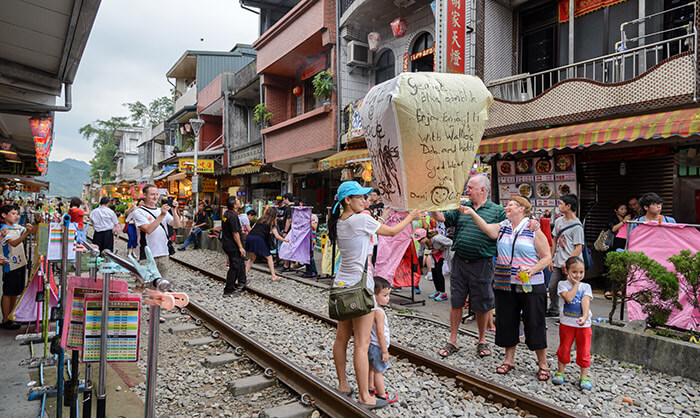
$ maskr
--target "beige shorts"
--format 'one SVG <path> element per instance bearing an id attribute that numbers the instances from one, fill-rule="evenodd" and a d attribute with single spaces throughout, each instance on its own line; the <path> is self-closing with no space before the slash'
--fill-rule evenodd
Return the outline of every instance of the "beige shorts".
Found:
<path id="1" fill-rule="evenodd" d="M 154 259 L 159 272 L 160 272 L 161 276 L 161 278 L 167 279 L 168 277 L 168 272 L 170 263 L 169 258 L 169 256 L 165 255 L 167 256 L 163 256 L 155 257 Z"/>

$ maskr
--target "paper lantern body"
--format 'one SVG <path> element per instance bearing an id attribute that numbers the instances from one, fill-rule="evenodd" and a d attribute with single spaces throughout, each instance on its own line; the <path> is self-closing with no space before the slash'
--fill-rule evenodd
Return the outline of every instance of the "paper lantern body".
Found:
<path id="1" fill-rule="evenodd" d="M 292 91 L 293 94 L 298 97 L 299 95 L 300 97 L 302 93 L 302 89 L 299 86 L 295 86 Z"/>
<path id="2" fill-rule="evenodd" d="M 393 33 L 396 38 L 400 38 L 404 36 L 406 32 L 407 28 L 407 22 L 402 18 L 397 18 L 390 23 L 391 28 Z"/>
<path id="3" fill-rule="evenodd" d="M 420 73 L 403 73 L 392 79 L 373 87 L 365 97 L 359 113 L 366 133 L 365 137 L 372 162 L 373 174 L 386 206 L 399 210 L 411 210 L 415 209 L 437 211 L 452 209 L 457 207 L 481 140 L 493 97 L 478 77 L 460 74 L 418 72 Z"/>
<path id="4" fill-rule="evenodd" d="M 381 40 L 381 35 L 377 32 L 370 32 L 368 35 L 368 40 L 369 50 L 374 52 L 378 50 L 378 47 Z"/>

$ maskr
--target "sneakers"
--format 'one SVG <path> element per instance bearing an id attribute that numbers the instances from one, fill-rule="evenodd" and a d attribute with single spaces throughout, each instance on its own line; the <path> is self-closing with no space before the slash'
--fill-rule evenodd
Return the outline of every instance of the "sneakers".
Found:
<path id="1" fill-rule="evenodd" d="M 414 293 L 417 294 L 421 294 L 421 291 L 419 287 L 417 286 L 415 286 L 414 289 Z"/>
<path id="2" fill-rule="evenodd" d="M 552 317 L 557 317 L 559 316 L 559 312 L 557 311 L 547 310 L 545 315 L 547 318 Z"/>
<path id="3" fill-rule="evenodd" d="M 444 301 L 448 299 L 448 297 L 446 293 L 442 293 L 437 297 L 434 299 L 437 301 Z"/>
<path id="4" fill-rule="evenodd" d="M 426 275 L 426 280 L 431 281 L 433 281 L 432 272 L 428 272 Z"/>
<path id="5" fill-rule="evenodd" d="M 185 251 L 185 248 L 181 247 L 178 247 L 177 250 L 180 251 Z"/>
<path id="6" fill-rule="evenodd" d="M 592 384 L 589 378 L 583 378 L 579 379 L 579 388 L 582 390 L 591 390 L 592 388 Z"/>
<path id="7" fill-rule="evenodd" d="M 437 292 L 435 292 L 429 296 L 430 299 L 434 299 L 439 296 L 440 296 L 441 292 L 435 291 Z"/>
<path id="8" fill-rule="evenodd" d="M 556 372 L 552 380 L 552 383 L 556 385 L 561 385 L 565 382 L 565 378 L 563 373 L 557 372 Z"/>
<path id="9" fill-rule="evenodd" d="M 397 293 L 402 291 L 402 287 L 393 287 L 392 291 L 393 290 L 394 292 L 398 292 Z"/>
<path id="10" fill-rule="evenodd" d="M 6 321 L 0 324 L 0 328 L 8 330 L 18 330 L 21 326 L 21 324 L 11 320 Z"/>

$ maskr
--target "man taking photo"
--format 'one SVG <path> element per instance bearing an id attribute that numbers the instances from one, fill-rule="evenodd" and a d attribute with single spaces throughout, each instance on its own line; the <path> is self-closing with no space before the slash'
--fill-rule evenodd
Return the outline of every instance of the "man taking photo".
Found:
<path id="1" fill-rule="evenodd" d="M 150 184 L 146 184 L 143 189 L 144 205 L 135 210 L 133 218 L 137 228 L 145 234 L 145 245 L 149 247 L 155 260 L 158 269 L 162 278 L 167 278 L 169 266 L 169 257 L 170 253 L 168 245 L 168 224 L 177 229 L 180 225 L 180 218 L 177 211 L 178 205 L 177 200 L 172 200 L 172 206 L 175 210 L 170 214 L 171 205 L 167 203 L 157 208 L 159 193 L 156 185 Z"/>

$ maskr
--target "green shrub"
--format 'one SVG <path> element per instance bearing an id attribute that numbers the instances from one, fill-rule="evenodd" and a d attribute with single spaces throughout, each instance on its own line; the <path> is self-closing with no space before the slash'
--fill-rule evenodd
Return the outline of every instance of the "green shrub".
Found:
<path id="1" fill-rule="evenodd" d="M 332 93 L 336 86 L 335 85 L 331 71 L 329 70 L 322 71 L 315 75 L 312 81 L 314 88 L 314 97 L 317 98 L 320 96 L 326 100 L 330 99 Z"/>
<path id="2" fill-rule="evenodd" d="M 608 318 L 611 323 L 618 303 L 633 301 L 640 304 L 643 312 L 647 315 L 646 323 L 653 327 L 664 325 L 673 308 L 681 306 L 677 301 L 679 289 L 677 276 L 669 271 L 662 265 L 656 261 L 651 259 L 641 252 L 620 251 L 618 252 L 609 252 L 606 257 L 605 263 L 608 268 L 607 274 L 611 282 L 611 289 L 613 296 L 613 304 Z M 627 292 L 627 286 L 645 283 L 645 286 L 639 288 L 633 293 Z"/>
<path id="3" fill-rule="evenodd" d="M 688 301 L 695 309 L 700 311 L 700 252 L 693 254 L 688 250 L 683 250 L 678 254 L 673 256 L 668 259 L 673 265 L 676 273 L 685 279 L 684 281 L 679 280 L 679 286 L 680 290 L 686 297 Z"/>

